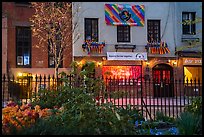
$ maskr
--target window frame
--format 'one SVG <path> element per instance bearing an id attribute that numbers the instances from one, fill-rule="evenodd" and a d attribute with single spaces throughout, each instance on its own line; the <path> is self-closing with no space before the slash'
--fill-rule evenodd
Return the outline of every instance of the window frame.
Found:
<path id="1" fill-rule="evenodd" d="M 92 34 L 93 36 L 93 26 L 94 24 L 93 25 L 94 21 L 97 21 L 94 23 L 98 26 L 94 26 L 98 29 L 95 30 L 97 35 L 95 42 L 98 42 L 99 40 L 99 26 L 98 22 L 99 24 L 99 19 L 97 18 L 84 18 L 84 39 L 86 42 L 87 38 L 87 21 L 91 21 L 90 28 L 91 26 L 91 33 L 90 31 L 91 37 L 91 41 L 93 38 Z"/>
<path id="2" fill-rule="evenodd" d="M 192 23 L 188 25 L 184 25 L 183 23 L 185 20 L 183 18 L 184 18 L 184 14 L 186 14 L 188 16 L 188 20 L 195 21 L 196 17 L 196 12 L 184 12 L 186 11 L 182 12 L 182 30 L 182 35 L 196 35 L 196 23 L 193 23 L 192 25 Z M 184 29 L 185 29 L 184 26 L 188 27 L 189 31 L 190 32 L 185 32 Z M 195 30 L 192 30 L 193 29 Z"/>
<path id="3" fill-rule="evenodd" d="M 147 22 L 147 41 L 150 42 L 151 42 L 150 37 L 150 36 L 149 32 L 152 31 L 153 31 L 153 38 L 157 37 L 156 40 L 156 42 L 160 42 L 161 40 L 161 20 L 155 19 L 148 19 Z M 156 34 L 154 33 L 156 29 L 154 28 L 156 28 L 155 24 L 157 21 L 158 25 L 158 34 Z M 153 26 L 149 26 L 150 21 L 151 22 L 153 23 Z M 149 30 L 150 27 L 153 27 L 153 30 Z M 156 36 L 154 35 L 158 35 L 158 37 Z M 155 39 L 154 40 L 155 42 Z"/>
<path id="4" fill-rule="evenodd" d="M 16 44 L 15 42 L 16 46 L 16 67 L 19 68 L 31 68 L 32 66 L 31 62 L 32 64 L 32 31 L 30 26 L 16 26 Z M 29 39 L 31 40 L 28 40 L 28 45 L 27 47 L 21 46 L 18 45 L 19 40 L 18 36 L 19 36 L 17 32 L 19 28 L 24 29 L 29 29 L 30 33 L 29 31 Z M 23 57 L 23 65 L 18 65 L 18 55 L 19 47 L 23 48 L 22 49 L 22 53 L 23 55 L 24 53 L 25 48 L 28 48 L 29 58 L 29 65 L 24 65 L 24 56 L 22 55 Z M 23 37 L 22 39 L 27 39 Z M 24 40 L 23 42 L 25 42 Z"/>
<path id="5" fill-rule="evenodd" d="M 131 39 L 130 34 L 130 26 L 128 25 L 118 25 L 117 28 L 117 42 L 126 42 L 130 43 L 131 41 L 131 40 L 130 37 Z M 125 40 L 125 36 L 125 31 L 129 31 L 126 33 L 128 36 L 129 37 L 126 37 L 128 40 Z M 124 28 L 127 27 L 127 29 Z M 121 31 L 123 32 L 118 32 Z"/>

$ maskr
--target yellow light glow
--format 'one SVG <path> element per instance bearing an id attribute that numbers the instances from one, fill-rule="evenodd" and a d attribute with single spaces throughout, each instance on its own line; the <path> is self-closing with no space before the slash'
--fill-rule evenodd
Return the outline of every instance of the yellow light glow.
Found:
<path id="1" fill-rule="evenodd" d="M 102 66 L 102 62 L 98 62 L 98 67 Z"/>
<path id="2" fill-rule="evenodd" d="M 23 73 L 20 72 L 16 75 L 20 77 L 23 76 Z"/>
<path id="3" fill-rule="evenodd" d="M 192 74 L 185 66 L 184 68 L 184 73 L 185 77 L 185 81 L 186 83 L 188 78 L 188 80 L 192 79 Z"/>
<path id="4" fill-rule="evenodd" d="M 106 57 L 102 57 L 102 60 L 105 61 L 106 59 Z"/>
<path id="5" fill-rule="evenodd" d="M 77 61 L 77 65 L 81 67 L 82 65 L 82 61 Z"/>
<path id="6" fill-rule="evenodd" d="M 170 60 L 166 61 L 169 63 L 170 63 Z"/>
<path id="7" fill-rule="evenodd" d="M 176 60 L 175 62 L 174 60 L 173 65 L 176 66 L 177 64 Z"/>

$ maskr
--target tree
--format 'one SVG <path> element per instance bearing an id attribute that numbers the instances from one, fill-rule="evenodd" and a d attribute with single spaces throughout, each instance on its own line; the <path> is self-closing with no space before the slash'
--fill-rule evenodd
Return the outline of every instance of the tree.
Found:
<path id="1" fill-rule="evenodd" d="M 33 15 L 30 19 L 31 23 L 32 21 L 32 26 L 33 36 L 38 38 L 39 42 L 36 46 L 38 48 L 42 48 L 43 43 L 46 43 L 48 46 L 47 50 L 49 55 L 53 57 L 55 70 L 55 76 L 59 75 L 58 74 L 58 69 L 61 64 L 63 60 L 63 54 L 70 54 L 65 52 L 68 49 L 72 47 L 72 35 L 74 31 L 77 27 L 77 22 L 72 22 L 72 18 L 77 15 L 77 10 L 76 13 L 72 13 L 72 3 L 70 2 L 32 2 L 31 4 L 34 9 L 35 10 Z M 80 6 L 77 7 L 80 8 Z"/>

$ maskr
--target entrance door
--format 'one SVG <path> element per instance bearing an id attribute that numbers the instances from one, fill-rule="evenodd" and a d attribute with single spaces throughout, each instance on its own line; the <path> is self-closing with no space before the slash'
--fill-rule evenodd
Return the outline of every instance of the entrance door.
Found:
<path id="1" fill-rule="evenodd" d="M 173 87 L 173 68 L 170 66 L 166 64 L 159 64 L 154 67 L 153 68 L 153 87 L 154 97 L 172 97 L 174 96 L 173 92 L 174 94 Z"/>

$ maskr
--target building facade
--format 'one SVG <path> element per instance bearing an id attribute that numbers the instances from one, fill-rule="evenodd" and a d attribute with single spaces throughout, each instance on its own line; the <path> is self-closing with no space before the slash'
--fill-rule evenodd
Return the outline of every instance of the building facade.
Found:
<path id="1" fill-rule="evenodd" d="M 20 73 L 29 74 L 33 75 L 40 74 L 54 74 L 54 69 L 49 59 L 48 53 L 46 49 L 48 48 L 47 44 L 42 45 L 40 49 L 35 46 L 40 41 L 35 37 L 33 35 L 31 29 L 31 23 L 29 19 L 34 14 L 34 10 L 29 2 L 3 2 L 2 5 L 2 58 L 2 72 L 3 74 L 7 73 L 16 76 Z M 63 65 L 58 71 L 70 71 L 70 65 L 72 61 L 72 49 L 70 48 L 64 56 Z M 71 43 L 71 38 L 70 41 Z"/>
<path id="2" fill-rule="evenodd" d="M 188 78 L 188 82 L 189 84 L 191 79 L 193 80 L 192 82 L 194 83 L 199 80 L 201 83 L 202 81 L 202 20 L 202 3 L 198 2 L 176 2 L 175 5 L 175 12 L 177 16 L 175 18 L 176 23 L 175 28 L 177 30 L 176 37 L 176 42 L 175 44 L 177 48 L 176 54 L 178 57 L 177 64 L 178 64 L 177 68 L 177 72 L 178 76 L 182 75 L 185 81 L 186 84 Z M 188 25 L 183 25 L 178 22 L 180 22 L 184 20 L 197 20 L 196 23 L 191 23 Z"/>
<path id="3" fill-rule="evenodd" d="M 74 60 L 78 62 L 81 66 L 87 61 L 93 61 L 96 63 L 95 74 L 97 76 L 104 76 L 123 78 L 148 78 L 157 80 L 157 82 L 152 88 L 161 88 L 163 80 L 167 80 L 166 84 L 171 84 L 167 81 L 173 81 L 176 79 L 182 79 L 188 74 L 189 78 L 199 78 L 202 82 L 202 60 L 201 56 L 196 56 L 197 52 L 192 56 L 185 55 L 184 56 L 180 54 L 190 50 L 188 48 L 178 52 L 179 47 L 190 44 L 184 40 L 194 40 L 198 38 L 202 49 L 202 34 L 194 33 L 196 31 L 202 28 L 202 24 L 190 25 L 182 25 L 182 20 L 192 20 L 196 17 L 202 17 L 202 12 L 201 3 L 195 2 L 188 3 L 188 2 L 180 3 L 182 2 L 137 2 L 79 2 L 80 6 L 79 16 L 72 19 L 79 22 L 79 28 L 75 31 L 74 36 L 79 33 L 81 37 L 73 44 L 73 52 Z M 170 91 L 171 95 L 174 96 L 174 92 L 178 89 L 173 85 L 169 85 L 169 89 L 161 89 Z M 191 53 L 196 51 L 194 48 Z M 188 62 L 197 62 L 190 64 Z M 73 12 L 75 8 L 73 6 Z"/>
<path id="4" fill-rule="evenodd" d="M 151 88 L 159 88 L 170 91 L 173 97 L 177 87 L 167 82 L 183 79 L 187 82 L 187 78 L 199 80 L 202 84 L 202 33 L 198 33 L 202 28 L 202 23 L 184 25 L 180 22 L 184 20 L 193 20 L 198 17 L 202 17 L 202 2 L 111 2 L 73 2 L 73 15 L 77 15 L 72 19 L 73 27 L 76 22 L 78 27 L 74 30 L 72 38 L 72 48 L 65 54 L 62 67 L 59 71 L 70 72 L 70 65 L 73 60 L 78 62 L 82 68 L 86 61 L 92 61 L 96 63 L 95 74 L 96 77 L 100 76 L 107 77 L 143 79 L 153 79 L 157 81 Z M 54 74 L 54 69 L 50 64 L 48 53 L 43 50 L 48 48 L 46 44 L 39 49 L 35 45 L 39 42 L 38 39 L 32 36 L 32 32 L 30 28 L 31 24 L 29 18 L 34 14 L 34 10 L 30 7 L 29 3 L 15 2 L 2 2 L 2 74 L 7 73 L 17 75 L 19 72 L 33 74 Z M 163 81 L 170 85 L 168 89 L 162 88 Z M 197 46 L 191 46 L 197 40 Z M 178 50 L 182 47 L 185 47 L 181 50 Z"/>

